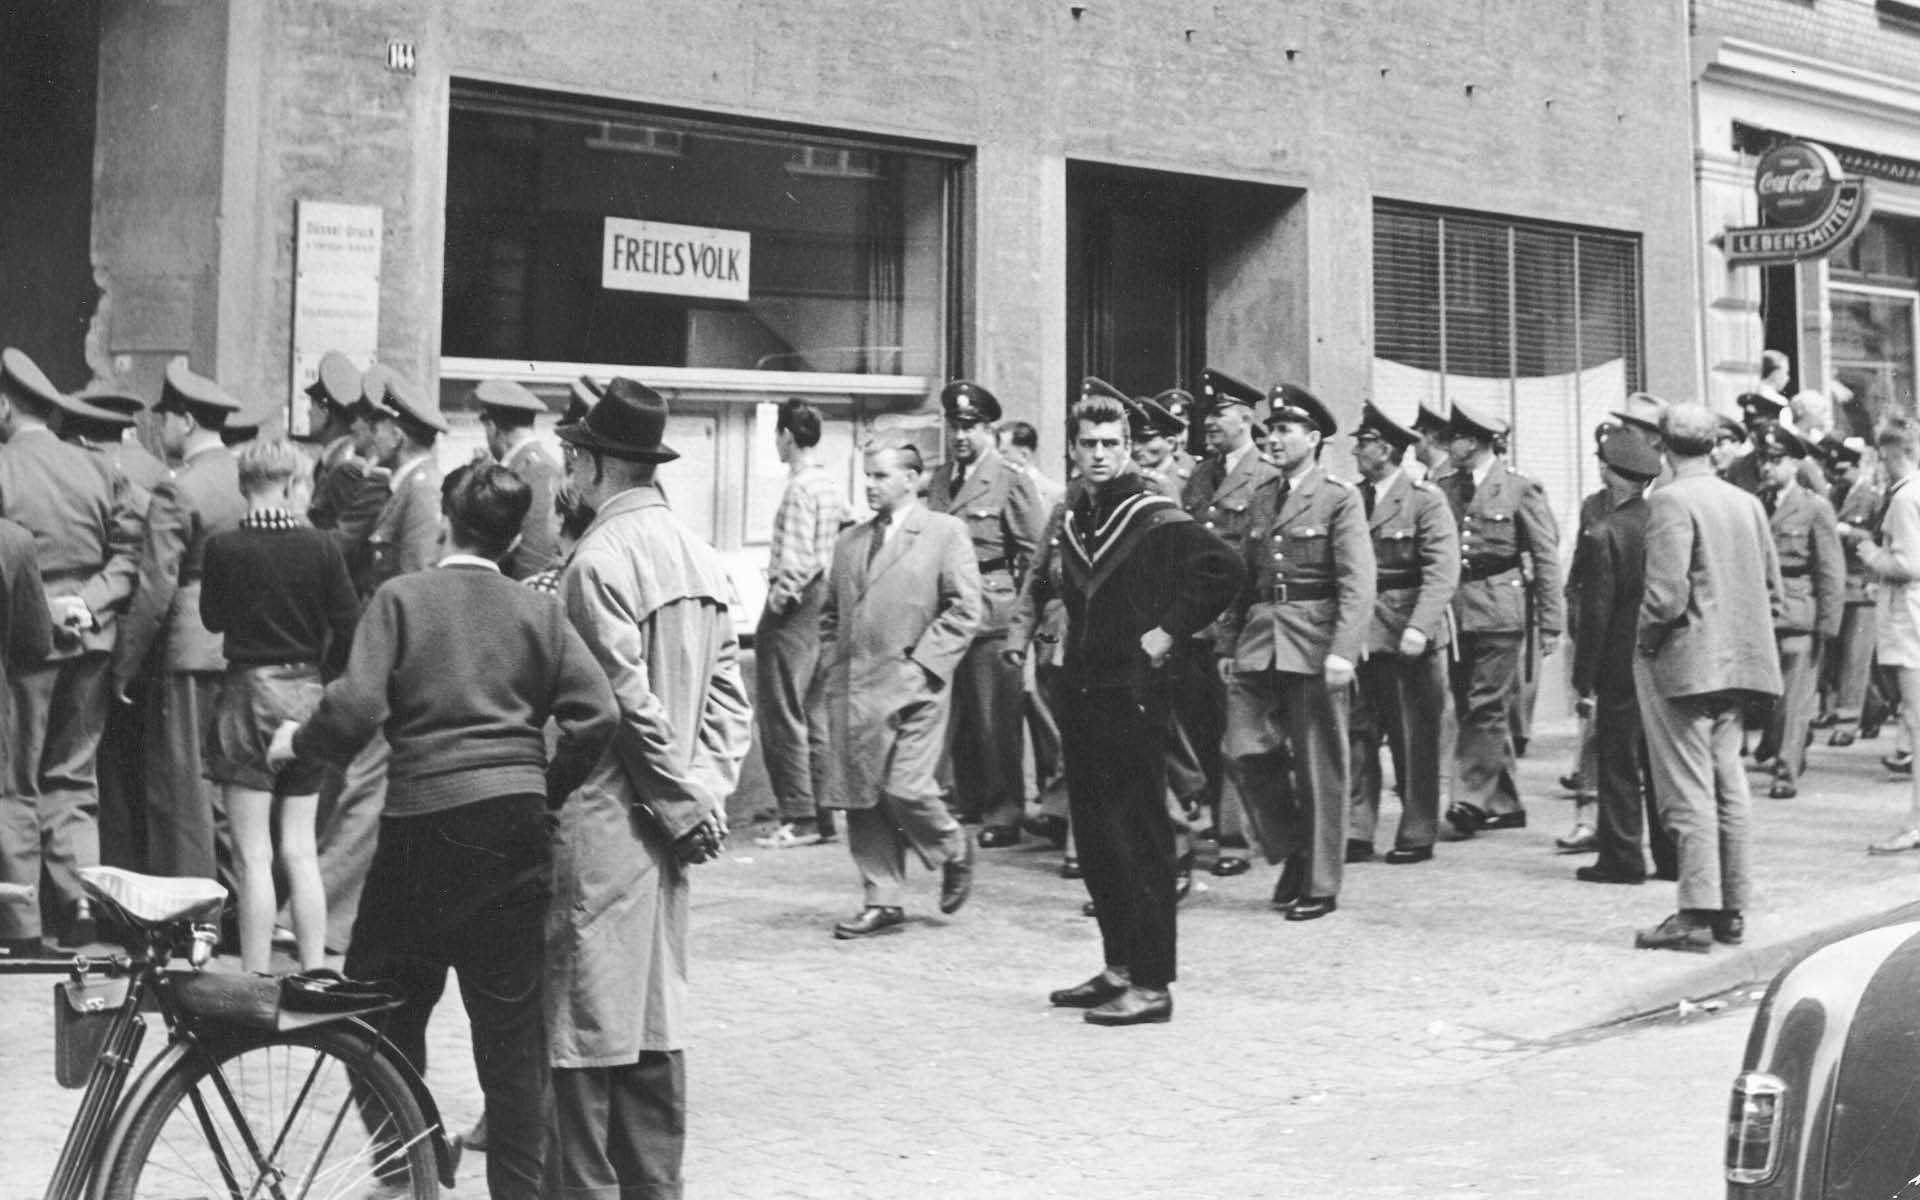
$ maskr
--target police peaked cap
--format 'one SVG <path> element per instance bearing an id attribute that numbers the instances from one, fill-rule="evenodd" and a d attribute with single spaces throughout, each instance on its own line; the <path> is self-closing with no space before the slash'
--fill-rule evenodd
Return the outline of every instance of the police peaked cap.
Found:
<path id="1" fill-rule="evenodd" d="M 1813 448 L 1804 438 L 1780 425 L 1775 425 L 1765 430 L 1759 437 L 1758 447 L 1770 456 L 1803 459 L 1813 454 Z"/>
<path id="2" fill-rule="evenodd" d="M 1817 444 L 1830 466 L 1857 465 L 1862 461 L 1863 445 L 1858 439 L 1840 439 L 1829 434 Z"/>
<path id="3" fill-rule="evenodd" d="M 213 380 L 190 369 L 182 359 L 175 359 L 166 367 L 161 395 L 155 411 L 184 413 L 192 416 L 204 426 L 214 429 L 223 428 L 226 421 L 242 408 L 240 402 L 228 394 Z"/>
<path id="4" fill-rule="evenodd" d="M 403 426 L 412 426 L 415 432 L 445 433 L 451 428 L 435 406 L 429 406 L 399 374 L 383 364 L 377 364 L 363 375 L 363 400 L 373 409 L 374 415 L 398 420 Z"/>
<path id="5" fill-rule="evenodd" d="M 1195 404 L 1193 396 L 1184 389 L 1176 387 L 1164 390 L 1152 397 L 1153 403 L 1177 424 L 1176 433 L 1185 431 L 1189 426 Z"/>
<path id="6" fill-rule="evenodd" d="M 1661 471 L 1662 457 L 1642 432 L 1623 425 L 1610 430 L 1600 444 L 1599 457 L 1608 466 L 1622 476 L 1643 482 L 1653 479 Z"/>
<path id="7" fill-rule="evenodd" d="M 1320 400 L 1304 388 L 1290 383 L 1280 383 L 1271 388 L 1266 397 L 1270 410 L 1266 422 L 1269 427 L 1281 424 L 1305 425 L 1317 431 L 1324 438 L 1332 437 L 1337 431 L 1337 423 L 1331 413 Z"/>
<path id="8" fill-rule="evenodd" d="M 1356 441 L 1378 440 L 1398 449 L 1405 449 L 1419 441 L 1419 435 L 1396 422 L 1370 401 L 1364 401 L 1362 409 L 1361 419 L 1353 435 Z"/>
<path id="9" fill-rule="evenodd" d="M 1745 420 L 1750 426 L 1756 419 L 1777 420 L 1785 405 L 1781 402 L 1759 392 L 1748 392 L 1738 396 L 1737 403 Z"/>
<path id="10" fill-rule="evenodd" d="M 270 397 L 250 404 L 246 404 L 234 415 L 228 419 L 223 429 L 228 432 L 251 430 L 258 430 L 276 415 L 278 402 Z"/>
<path id="11" fill-rule="evenodd" d="M 1201 400 L 1204 413 L 1214 413 L 1229 405 L 1240 405 L 1252 410 L 1256 408 L 1264 397 L 1260 390 L 1223 372 L 1210 368 L 1204 368 L 1201 377 Z"/>
<path id="12" fill-rule="evenodd" d="M 1727 438 L 1737 443 L 1745 443 L 1749 436 L 1749 430 L 1743 423 L 1728 415 L 1722 413 L 1719 417 L 1719 425 L 1715 440 L 1721 437 Z"/>
<path id="13" fill-rule="evenodd" d="M 319 363 L 315 380 L 305 389 L 306 395 L 342 411 L 351 409 L 362 394 L 362 376 L 360 371 L 347 356 L 337 350 L 326 352 Z"/>
<path id="14" fill-rule="evenodd" d="M 526 387 L 512 380 L 495 378 L 482 381 L 472 389 L 471 396 L 480 407 L 515 412 L 526 412 L 538 415 L 547 412 L 546 405 Z"/>
<path id="15" fill-rule="evenodd" d="M 1095 376 L 1086 376 L 1083 381 L 1080 391 L 1081 399 L 1099 397 L 1112 400 L 1129 409 L 1134 405 L 1135 401 L 1109 383 Z"/>
<path id="16" fill-rule="evenodd" d="M 1186 431 L 1187 425 L 1185 421 L 1171 412 L 1156 398 L 1136 397 L 1133 404 L 1140 416 L 1144 433 L 1136 433 L 1140 437 L 1159 437 L 1178 438 Z"/>
<path id="17" fill-rule="evenodd" d="M 1001 404 L 990 390 L 975 382 L 959 378 L 945 386 L 939 397 L 947 422 L 961 424 L 995 423 L 1001 419 L 1002 411 Z"/>
<path id="18" fill-rule="evenodd" d="M 1451 427 L 1450 416 L 1446 413 L 1430 407 L 1423 399 L 1418 407 L 1415 419 L 1410 427 L 1414 432 L 1424 434 L 1444 435 L 1450 432 Z"/>
<path id="19" fill-rule="evenodd" d="M 589 377 L 583 375 L 570 382 L 569 405 L 558 421 L 557 425 L 571 425 L 580 422 L 605 394 L 605 389 Z"/>
<path id="20" fill-rule="evenodd" d="M 1454 402 L 1448 428 L 1449 434 L 1491 442 L 1506 436 L 1510 429 L 1510 423 L 1503 415 L 1476 411 L 1465 400 Z"/>
<path id="21" fill-rule="evenodd" d="M 10 347 L 0 350 L 0 388 L 12 399 L 23 399 L 31 406 L 42 410 L 61 404 L 61 393 L 27 354 L 15 348 Z"/>

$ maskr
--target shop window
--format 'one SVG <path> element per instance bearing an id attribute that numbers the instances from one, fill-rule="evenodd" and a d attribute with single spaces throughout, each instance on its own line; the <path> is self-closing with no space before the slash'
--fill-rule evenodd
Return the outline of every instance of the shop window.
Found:
<path id="1" fill-rule="evenodd" d="M 888 376 L 938 376 L 946 373 L 955 180 L 962 157 L 946 149 L 787 129 L 456 82 L 450 119 L 442 351 L 447 357 L 518 362 Z"/>

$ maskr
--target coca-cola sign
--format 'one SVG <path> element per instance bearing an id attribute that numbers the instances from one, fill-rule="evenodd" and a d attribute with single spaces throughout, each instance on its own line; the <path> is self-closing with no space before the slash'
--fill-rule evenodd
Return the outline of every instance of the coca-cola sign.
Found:
<path id="1" fill-rule="evenodd" d="M 1763 157 L 1756 172 L 1756 189 L 1764 225 L 1796 226 L 1815 222 L 1833 200 L 1841 179 L 1841 170 L 1837 158 L 1822 145 L 1795 141 L 1778 145 Z"/>

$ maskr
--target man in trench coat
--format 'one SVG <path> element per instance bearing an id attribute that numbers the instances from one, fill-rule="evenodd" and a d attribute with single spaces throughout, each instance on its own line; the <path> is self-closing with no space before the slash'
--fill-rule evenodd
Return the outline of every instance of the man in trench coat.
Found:
<path id="1" fill-rule="evenodd" d="M 835 545 L 821 621 L 822 692 L 833 753 L 828 757 L 823 803 L 846 810 L 849 844 L 866 892 L 862 912 L 834 927 L 836 939 L 862 938 L 896 929 L 905 921 L 900 901 L 908 847 L 930 868 L 942 867 L 941 911 L 952 914 L 965 902 L 972 883 L 973 844 L 943 803 L 937 772 L 950 711 L 953 677 L 973 638 L 983 612 L 982 585 L 966 524 L 957 517 L 931 512 L 920 499 L 924 467 L 916 447 L 878 446 L 866 455 L 867 500 L 877 515 L 843 533 Z"/>
<path id="2" fill-rule="evenodd" d="M 549 1159 L 548 1195 L 570 1199 L 681 1195 L 686 1095 L 683 1050 L 687 1034 L 688 866 L 716 856 L 726 832 L 724 806 L 749 745 L 751 711 L 737 661 L 731 583 L 716 552 L 674 516 L 653 476 L 657 465 L 677 455 L 660 441 L 667 415 L 666 401 L 642 384 L 616 377 L 584 421 L 561 428 L 569 481 L 599 511 L 565 566 L 559 589 L 568 617 L 609 677 L 620 725 L 607 752 L 559 810 L 548 940 L 547 1016 L 556 1106 L 556 1138 Z"/>

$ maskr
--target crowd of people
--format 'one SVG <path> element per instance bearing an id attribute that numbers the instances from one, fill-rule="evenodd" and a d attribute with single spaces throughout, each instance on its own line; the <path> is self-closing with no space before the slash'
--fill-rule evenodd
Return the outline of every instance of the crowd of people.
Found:
<path id="1" fill-rule="evenodd" d="M 1603 885 L 1675 880 L 1676 910 L 1635 937 L 1642 948 L 1699 951 L 1743 939 L 1749 800 L 1743 754 L 1769 764 L 1774 798 L 1794 796 L 1816 728 L 1842 746 L 1900 713 L 1908 772 L 1920 679 L 1918 424 L 1890 418 L 1869 447 L 1766 388 L 1742 398 L 1743 421 L 1636 392 L 1594 434 L 1603 487 L 1586 499 L 1563 578 L 1559 532 L 1543 488 L 1506 462 L 1507 418 L 1464 399 L 1405 425 L 1368 402 L 1351 431 L 1354 483 L 1323 459 L 1339 425 L 1319 398 L 1291 383 L 1262 390 L 1208 368 L 1195 395 L 1131 396 L 1090 377 L 1068 415 L 1069 480 L 1054 484 L 1034 461 L 1040 437 L 975 380 L 943 388 L 947 460 L 931 470 L 912 439 L 884 438 L 861 448 L 868 517 L 854 521 L 812 405 L 779 404 L 774 438 L 789 479 L 775 516 L 750 688 L 740 669 L 734 587 L 717 553 L 676 518 L 661 487 L 667 402 L 635 380 L 576 381 L 556 463 L 534 435 L 543 401 L 510 381 L 473 388 L 487 451 L 443 478 L 434 449 L 448 422 L 395 371 L 328 354 L 309 390 L 309 446 L 259 432 L 269 415 L 176 362 L 149 419 L 170 467 L 128 435 L 147 405 L 125 390 L 61 393 L 23 353 L 0 352 L 0 644 L 8 703 L 0 878 L 45 888 L 0 910 L 0 949 L 17 956 L 88 944 L 100 930 L 77 871 L 94 863 L 227 880 L 236 899 L 228 944 L 244 971 L 271 972 L 279 942 L 301 970 L 394 980 L 406 997 L 389 1036 L 424 1071 L 427 1021 L 452 969 L 459 977 L 487 1110 L 488 1184 L 494 1195 L 678 1195 L 684 1139 L 688 868 L 718 856 L 754 726 L 773 796 L 772 850 L 848 841 L 863 900 L 831 933 L 852 941 L 904 930 L 910 854 L 939 875 L 938 909 L 952 915 L 970 900 L 980 851 L 1052 840 L 1101 931 L 1100 971 L 1050 997 L 1099 1026 L 1170 1020 L 1179 906 L 1198 867 L 1238 876 L 1255 850 L 1277 869 L 1271 905 L 1293 923 L 1335 914 L 1350 865 L 1431 863 L 1438 846 L 1528 825 L 1516 774 L 1542 661 L 1567 637 L 1583 733 L 1575 826 L 1556 849 L 1595 856 L 1573 878 Z M 1909 816 L 1874 852 L 1920 851 L 1920 783 Z M 1389 771 L 1401 803 L 1390 843 L 1380 817 Z"/>

